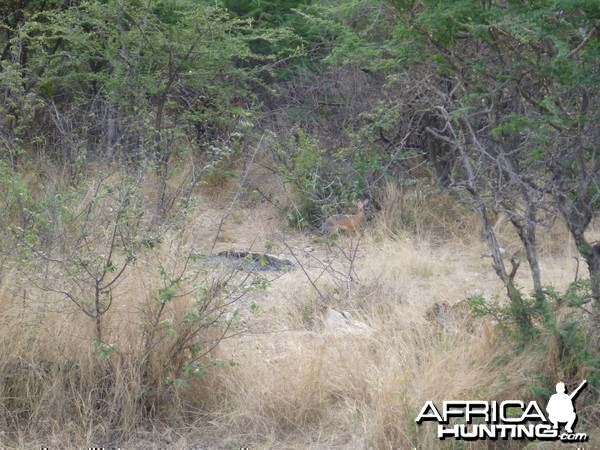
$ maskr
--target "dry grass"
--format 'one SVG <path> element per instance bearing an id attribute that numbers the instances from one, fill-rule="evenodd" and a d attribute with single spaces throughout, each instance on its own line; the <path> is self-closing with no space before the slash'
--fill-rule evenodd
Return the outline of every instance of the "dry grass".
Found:
<path id="1" fill-rule="evenodd" d="M 103 320 L 105 340 L 118 348 L 103 361 L 91 344 L 95 325 L 61 296 L 38 289 L 29 282 L 26 270 L 7 271 L 0 285 L 0 447 L 54 446 L 59 447 L 119 446 L 135 448 L 169 447 L 230 448 L 438 448 L 434 427 L 416 425 L 413 418 L 426 400 L 532 398 L 531 386 L 544 386 L 555 369 L 556 350 L 550 338 L 544 351 L 515 354 L 499 345 L 497 332 L 491 323 L 484 323 L 473 331 L 465 328 L 439 329 L 426 320 L 425 313 L 436 302 L 455 304 L 473 295 L 503 296 L 503 288 L 494 275 L 471 217 L 442 196 L 421 197 L 388 189 L 384 198 L 384 210 L 370 226 L 353 261 L 354 281 L 346 279 L 350 263 L 338 249 L 328 254 L 322 245 L 308 252 L 309 239 L 301 234 L 285 235 L 279 214 L 269 205 L 246 197 L 246 207 L 236 205 L 225 213 L 228 201 L 214 199 L 212 190 L 197 192 L 195 213 L 170 232 L 155 251 L 144 253 L 114 290 L 113 306 Z M 266 247 L 296 262 L 296 268 L 283 274 L 264 273 L 269 280 L 266 290 L 248 290 L 227 312 L 238 311 L 233 335 L 202 360 L 224 362 L 207 369 L 203 378 L 168 385 L 169 377 L 177 378 L 190 357 L 189 352 L 172 353 L 184 328 L 155 330 L 152 350 L 148 350 L 148 321 L 157 316 L 158 292 L 165 284 L 158 268 L 177 274 L 192 251 L 209 252 L 214 245 L 214 251 L 228 248 L 263 251 Z M 211 266 L 186 284 L 182 295 L 168 305 L 160 319 L 182 324 L 195 299 L 191 287 L 199 283 L 216 289 L 228 276 L 236 286 L 252 282 L 246 273 L 234 273 L 220 266 Z M 574 274 L 569 261 L 574 252 L 562 231 L 550 236 L 566 243 L 563 253 L 554 242 L 543 254 L 543 273 L 556 288 L 563 290 Z M 337 328 L 323 318 L 328 308 L 349 313 L 364 328 Z M 219 336 L 219 327 L 205 329 L 198 337 L 207 345 Z M 507 241 L 513 239 L 508 229 L 500 232 Z M 470 443 L 463 448 L 484 448 L 484 444 Z M 528 281 L 524 270 L 519 281 L 526 287 Z"/>

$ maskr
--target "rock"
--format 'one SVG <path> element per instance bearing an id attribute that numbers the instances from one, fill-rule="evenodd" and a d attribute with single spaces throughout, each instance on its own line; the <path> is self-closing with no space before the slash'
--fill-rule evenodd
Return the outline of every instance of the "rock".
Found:
<path id="1" fill-rule="evenodd" d="M 323 318 L 323 323 L 325 328 L 330 331 L 334 331 L 351 334 L 360 335 L 367 335 L 372 334 L 374 330 L 369 326 L 364 323 L 352 318 L 350 313 L 346 311 L 340 312 L 330 308 L 327 308 Z"/>

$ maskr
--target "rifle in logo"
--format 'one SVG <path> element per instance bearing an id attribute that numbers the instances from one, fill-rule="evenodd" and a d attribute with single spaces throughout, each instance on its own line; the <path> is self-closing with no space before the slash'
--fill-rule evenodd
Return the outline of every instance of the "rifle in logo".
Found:
<path id="1" fill-rule="evenodd" d="M 557 393 L 552 395 L 549 400 L 546 409 L 548 414 L 548 418 L 553 425 L 553 429 L 558 429 L 560 423 L 566 423 L 565 431 L 569 433 L 573 433 L 573 427 L 577 419 L 573 400 L 583 388 L 587 384 L 587 380 L 583 380 L 583 382 L 569 395 L 565 393 L 565 384 L 562 382 L 557 383 L 556 388 Z"/>

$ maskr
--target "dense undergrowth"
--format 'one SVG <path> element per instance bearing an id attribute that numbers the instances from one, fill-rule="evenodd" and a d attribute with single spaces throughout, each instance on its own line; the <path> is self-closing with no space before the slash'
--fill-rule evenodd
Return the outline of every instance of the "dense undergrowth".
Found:
<path id="1" fill-rule="evenodd" d="M 598 365 L 597 340 L 588 301 L 590 285 L 583 280 L 571 284 L 573 273 L 562 269 L 573 249 L 564 230 L 558 256 L 551 241 L 544 253 L 553 287 L 542 312 L 522 287 L 523 301 L 531 307 L 532 335 L 522 335 L 500 284 L 492 278 L 488 260 L 479 257 L 484 248 L 475 217 L 441 192 L 388 187 L 381 199 L 381 210 L 373 214 L 355 255 L 344 251 L 349 242 L 341 238 L 329 256 L 322 242 L 310 260 L 294 249 L 304 234 L 278 234 L 277 228 L 286 226 L 286 216 L 280 214 L 277 226 L 250 213 L 260 209 L 277 212 L 272 204 L 249 193 L 239 195 L 239 186 L 222 187 L 219 196 L 238 199 L 234 213 L 225 218 L 211 187 L 194 190 L 194 204 L 176 200 L 170 213 L 156 220 L 155 193 L 162 186 L 151 177 L 136 177 L 116 169 L 105 175 L 95 171 L 75 185 L 63 184 L 59 178 L 16 174 L 2 178 L 5 190 L 2 263 L 2 446 L 11 447 L 39 445 L 209 446 L 287 446 L 430 447 L 439 444 L 432 430 L 414 423 L 416 411 L 427 399 L 462 398 L 492 399 L 515 398 L 545 402 L 558 378 L 572 384 L 586 378 L 591 387 L 578 399 L 579 429 L 596 438 Z M 292 253 L 301 267 L 282 274 L 268 274 L 215 263 L 210 257 L 221 248 L 250 248 Z M 349 311 L 372 331 L 355 335 L 323 326 L 324 308 Z M 428 308 L 444 303 L 464 305 L 428 315 Z M 510 246 L 519 240 L 508 228 L 498 232 Z M 336 254 L 331 271 L 317 268 L 313 261 L 326 261 Z M 236 236 L 223 242 L 216 237 L 229 234 Z M 352 281 L 343 274 L 350 264 Z M 526 274 L 519 273 L 521 282 L 528 285 Z"/>

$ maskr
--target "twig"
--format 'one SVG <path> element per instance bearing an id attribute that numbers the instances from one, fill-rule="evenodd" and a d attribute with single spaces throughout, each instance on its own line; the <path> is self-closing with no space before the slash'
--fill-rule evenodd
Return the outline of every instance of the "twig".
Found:
<path id="1" fill-rule="evenodd" d="M 211 246 L 209 253 L 213 253 L 215 247 L 217 242 L 218 237 L 222 229 L 224 222 L 230 215 L 241 194 L 242 190 L 249 173 L 250 167 L 257 155 L 263 139 L 265 134 L 263 134 L 260 139 L 255 148 L 252 157 L 249 162 L 245 172 L 240 182 L 237 190 L 235 195 L 230 204 L 227 210 L 220 220 L 219 225 Z"/>

